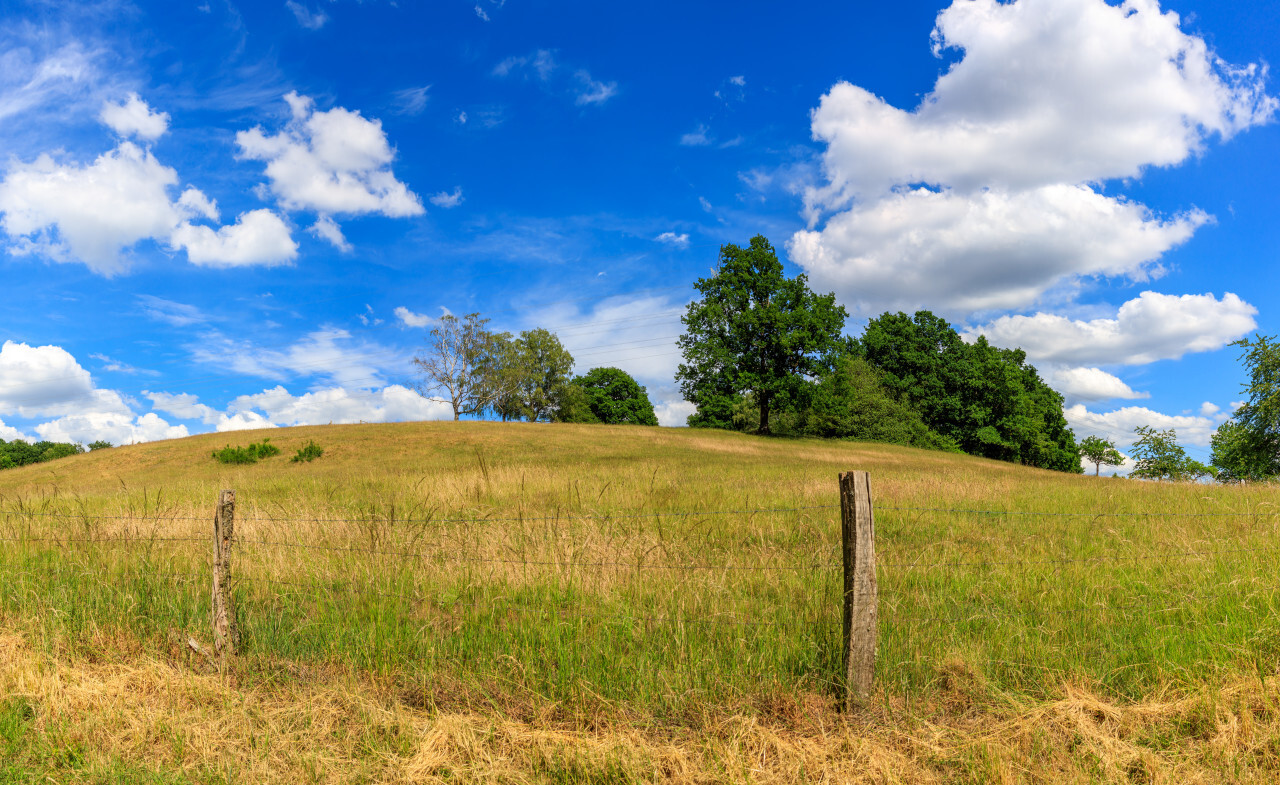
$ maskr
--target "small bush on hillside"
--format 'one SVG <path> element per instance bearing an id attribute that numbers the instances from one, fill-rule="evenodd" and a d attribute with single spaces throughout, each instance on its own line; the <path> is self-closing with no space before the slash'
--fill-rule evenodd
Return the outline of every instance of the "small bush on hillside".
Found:
<path id="1" fill-rule="evenodd" d="M 304 447 L 299 449 L 296 454 L 291 460 L 296 463 L 301 462 L 309 462 L 320 457 L 323 453 L 323 449 L 318 446 L 312 441 L 309 440 L 308 444 Z"/>
<path id="2" fill-rule="evenodd" d="M 252 464 L 260 460 L 280 454 L 280 449 L 269 443 L 269 439 L 265 439 L 260 443 L 252 443 L 243 447 L 235 447 L 227 446 L 212 453 L 213 457 L 220 462 L 226 464 Z"/>
<path id="3" fill-rule="evenodd" d="M 111 442 L 103 440 L 99 440 L 91 443 L 88 446 L 89 451 L 94 451 L 102 449 L 108 449 L 114 446 Z"/>

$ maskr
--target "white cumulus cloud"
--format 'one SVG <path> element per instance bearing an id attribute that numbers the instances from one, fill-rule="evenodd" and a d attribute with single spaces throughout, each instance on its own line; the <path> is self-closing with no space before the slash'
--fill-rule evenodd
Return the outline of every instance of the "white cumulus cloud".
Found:
<path id="1" fill-rule="evenodd" d="M 213 267 L 235 267 L 251 265 L 271 266 L 288 263 L 296 257 L 298 246 L 291 236 L 288 226 L 270 209 L 257 209 L 241 215 L 235 224 L 214 230 L 207 226 L 185 223 L 175 230 L 171 239 L 172 246 L 185 249 L 192 264 Z"/>
<path id="2" fill-rule="evenodd" d="M 1068 405 L 1080 402 L 1119 399 L 1141 399 L 1150 397 L 1150 393 L 1134 391 L 1130 386 L 1114 375 L 1095 367 L 1043 368 L 1045 379 L 1051 387 L 1063 395 Z"/>
<path id="3" fill-rule="evenodd" d="M 126 101 L 121 104 L 109 102 L 105 103 L 99 116 L 104 123 L 122 137 L 136 136 L 149 141 L 157 139 L 167 131 L 170 119 L 168 113 L 155 111 L 135 93 L 130 93 Z"/>
<path id="4" fill-rule="evenodd" d="M 1082 403 L 1065 408 L 1064 413 L 1069 424 L 1079 439 L 1093 434 L 1112 441 L 1119 446 L 1132 444 L 1135 440 L 1135 428 L 1142 425 L 1160 430 L 1175 429 L 1179 444 L 1206 448 L 1214 431 L 1225 420 L 1225 416 L 1169 415 L 1144 407 L 1130 406 L 1107 412 L 1091 412 Z"/>
<path id="5" fill-rule="evenodd" d="M 654 403 L 655 414 L 660 426 L 673 427 L 682 427 L 687 425 L 688 417 L 696 412 L 696 405 L 678 397 L 673 399 Z"/>
<path id="6" fill-rule="evenodd" d="M 265 161 L 270 190 L 287 210 L 311 209 L 326 215 L 355 215 L 375 213 L 391 217 L 416 216 L 424 212 L 420 199 L 396 178 L 391 168 L 395 155 L 379 120 L 365 118 L 358 112 L 339 107 L 324 111 L 316 111 L 312 99 L 291 92 L 285 98 L 291 108 L 291 120 L 279 134 L 269 135 L 260 126 L 236 134 L 242 158 Z"/>
<path id="7" fill-rule="evenodd" d="M 13 239 L 27 238 L 57 261 L 80 260 L 96 272 L 108 275 L 122 272 L 127 263 L 120 257 L 123 250 L 146 238 L 167 239 L 188 211 L 171 200 L 167 189 L 178 184 L 176 171 L 161 164 L 154 156 L 131 142 L 123 142 L 115 149 L 100 156 L 91 165 L 59 164 L 50 155 L 41 155 L 32 163 L 14 165 L 0 184 L 0 227 Z M 10 252 L 32 249 L 31 245 L 20 245 Z"/>
<path id="8" fill-rule="evenodd" d="M 1114 318 L 1102 318 L 1082 321 L 1045 313 L 1005 316 L 966 332 L 966 338 L 984 334 L 996 346 L 1023 348 L 1032 361 L 1070 364 L 1135 365 L 1180 358 L 1186 354 L 1220 349 L 1256 328 L 1257 309 L 1233 293 L 1225 293 L 1220 300 L 1211 294 L 1175 296 L 1148 291 L 1122 305 Z"/>
<path id="9" fill-rule="evenodd" d="M 86 443 L 102 439 L 118 444 L 187 436 L 185 426 L 171 426 L 152 412 L 139 417 L 117 391 L 96 388 L 89 374 L 70 353 L 60 346 L 33 346 L 7 340 L 0 349 L 0 414 L 16 414 L 23 418 L 54 417 L 58 419 L 33 425 L 33 429 L 43 440 Z M 0 438 L 27 438 L 15 429 L 0 422 Z"/>
<path id="10" fill-rule="evenodd" d="M 16 428 L 7 425 L 0 419 L 0 440 L 9 441 L 21 440 L 34 443 L 37 439 L 21 432 Z"/>
<path id="11" fill-rule="evenodd" d="M 788 249 L 817 286 L 834 290 L 858 313 L 923 306 L 949 314 L 1027 308 L 1056 288 L 1068 291 L 1083 278 L 1102 276 L 1144 280 L 1160 273 L 1159 259 L 1211 218 L 1196 209 L 1174 216 L 1157 216 L 1143 205 L 1102 193 L 1100 182 L 1142 175 L 1144 168 L 1175 166 L 1203 149 L 1210 138 L 1224 139 L 1274 117 L 1278 102 L 1265 92 L 1266 67 L 1228 65 L 1215 56 L 1202 38 L 1182 32 L 1178 14 L 1161 11 L 1156 0 L 1129 0 L 1115 5 L 1104 0 L 956 0 L 939 15 L 933 37 L 935 50 L 962 53 L 914 110 L 899 109 L 862 88 L 842 81 L 831 88 L 811 115 L 813 137 L 826 145 L 822 160 L 825 185 L 806 189 L 806 212 L 813 227 L 826 211 L 836 211 L 822 227 L 794 234 Z"/>
<path id="12" fill-rule="evenodd" d="M 187 393 L 177 394 L 145 391 L 142 393 L 152 401 L 153 408 L 180 419 L 197 420 L 214 427 L 219 432 L 276 427 L 261 414 L 251 411 L 242 411 L 229 415 L 205 404 L 199 403 L 197 396 Z"/>
<path id="13" fill-rule="evenodd" d="M 125 413 L 92 411 L 68 416 L 34 426 L 36 431 L 43 440 L 87 444 L 101 439 L 117 445 L 186 437 L 190 434 L 184 425 L 172 426 L 153 412 L 138 417 Z"/>
<path id="14" fill-rule="evenodd" d="M 333 423 L 390 422 L 432 420 L 452 420 L 453 412 L 449 403 L 425 398 L 413 391 L 400 385 L 391 385 L 375 391 L 338 388 L 325 389 L 294 396 L 281 386 L 252 395 L 240 396 L 231 402 L 227 412 L 233 416 L 259 413 L 274 424 L 284 426 Z"/>
<path id="15" fill-rule="evenodd" d="M 324 388 L 295 396 L 282 386 L 266 389 L 260 393 L 240 396 L 230 402 L 224 412 L 199 402 L 195 395 L 146 392 L 155 409 L 184 420 L 198 420 L 219 432 L 328 423 L 391 422 L 453 419 L 452 407 L 446 402 L 428 399 L 401 385 L 390 385 L 377 390 L 354 390 L 341 387 Z"/>
<path id="16" fill-rule="evenodd" d="M 1018 308 L 1032 303 L 1052 288 L 1083 276 L 1128 276 L 1140 280 L 1160 272 L 1154 265 L 1166 251 L 1186 241 L 1208 216 L 1197 211 L 1162 221 L 1141 204 L 1101 195 L 1086 185 L 1053 185 L 1017 194 L 992 189 L 972 196 L 921 189 L 900 192 L 856 206 L 831 218 L 821 231 L 798 231 L 789 242 L 790 257 L 806 269 L 816 290 L 834 291 L 857 312 L 872 315 L 884 310 L 914 310 L 925 306 L 952 315 L 982 310 Z"/>
<path id="17" fill-rule="evenodd" d="M 813 134 L 828 145 L 823 162 L 831 179 L 828 195 L 873 196 L 900 184 L 922 182 L 968 190 L 996 186 L 1019 189 L 1138 176 L 1145 166 L 1172 166 L 1201 149 L 1208 136 L 1227 137 L 1272 117 L 1278 102 L 1264 92 L 1265 69 L 1255 65 L 1236 67 L 1219 61 L 1201 37 L 1183 33 L 1177 13 L 1161 11 L 1156 0 L 1130 0 L 1116 5 L 1099 0 L 961 0 L 939 14 L 933 36 L 935 50 L 954 49 L 964 53 L 913 111 L 900 110 L 860 87 L 840 82 L 823 98 L 813 117 Z"/>
<path id="18" fill-rule="evenodd" d="M 216 229 L 191 223 L 198 220 L 218 221 L 217 203 L 190 185 L 174 200 L 169 193 L 180 183 L 176 170 L 162 164 L 151 151 L 126 140 L 86 165 L 58 161 L 47 153 L 29 163 L 15 163 L 0 182 L 0 227 L 10 239 L 9 253 L 17 255 L 36 254 L 60 262 L 80 261 L 97 273 L 110 276 L 124 272 L 129 264 L 124 251 L 147 239 L 176 250 L 185 248 L 192 264 L 227 267 L 257 264 L 278 264 L 293 259 L 297 250 L 283 221 L 269 210 L 255 210 L 238 217 L 236 224 Z M 101 119 L 123 136 L 134 135 L 150 139 L 164 133 L 169 115 L 153 111 L 133 94 L 125 104 L 106 104 Z"/>
<path id="19" fill-rule="evenodd" d="M 69 407 L 88 404 L 94 395 L 94 386 L 90 375 L 68 351 L 56 345 L 32 346 L 25 343 L 6 341 L 0 349 L 0 413 L 7 414 L 17 413 L 27 417 L 64 411 Z"/>

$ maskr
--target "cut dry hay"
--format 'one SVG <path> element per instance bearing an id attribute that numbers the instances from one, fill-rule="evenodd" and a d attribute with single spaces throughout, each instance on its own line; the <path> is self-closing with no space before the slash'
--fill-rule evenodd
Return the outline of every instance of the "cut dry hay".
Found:
<path id="1" fill-rule="evenodd" d="M 10 721 L 6 783 L 24 772 L 65 782 L 97 782 L 115 776 L 264 783 L 651 782 L 690 783 L 1021 783 L 1044 782 L 1169 783 L 1274 782 L 1280 774 L 1280 680 L 1273 676 L 1200 695 L 1128 705 L 1111 704 L 1080 688 L 1064 684 L 1062 697 L 1036 705 L 967 705 L 962 667 L 951 665 L 958 703 L 907 716 L 901 706 L 884 706 L 853 719 L 837 714 L 831 701 L 792 702 L 772 716 L 708 716 L 700 729 L 635 728 L 608 722 L 591 729 L 555 721 L 553 706 L 540 719 L 516 719 L 501 713 L 456 713 L 412 706 L 402 689 L 348 672 L 292 670 L 284 679 L 232 669 L 223 674 L 198 672 L 178 654 L 168 661 L 150 656 L 122 637 L 99 637 L 96 657 L 42 653 L 19 635 L 0 635 L 0 703 Z"/>

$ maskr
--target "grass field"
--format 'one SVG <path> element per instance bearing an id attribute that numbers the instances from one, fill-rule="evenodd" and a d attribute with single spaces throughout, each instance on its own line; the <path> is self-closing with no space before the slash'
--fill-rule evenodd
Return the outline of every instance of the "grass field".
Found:
<path id="1" fill-rule="evenodd" d="M 1159 484 L 1063 475 L 960 456 L 869 444 L 778 440 L 678 429 L 476 423 L 323 426 L 206 436 L 101 451 L 0 474 L 0 782 L 725 782 L 1273 782 L 1280 774 L 1280 533 L 1275 488 Z M 865 712 L 840 714 L 840 599 L 838 471 L 872 472 L 881 596 L 877 692 Z M 237 548 L 232 566 L 244 643 L 243 653 L 218 671 L 185 646 L 188 634 L 207 644 L 212 509 L 221 488 L 237 489 Z M 284 452 L 258 465 L 230 467 L 213 461 L 212 450 L 266 437 Z M 290 464 L 288 457 L 312 439 L 326 451 L 314 463 Z"/>

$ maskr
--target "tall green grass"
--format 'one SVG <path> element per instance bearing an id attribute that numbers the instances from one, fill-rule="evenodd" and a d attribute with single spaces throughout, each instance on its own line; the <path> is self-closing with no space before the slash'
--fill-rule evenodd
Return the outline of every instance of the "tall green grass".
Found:
<path id="1" fill-rule="evenodd" d="M 879 697 L 928 704 L 954 692 L 957 674 L 988 692 L 1043 697 L 1073 682 L 1131 701 L 1273 671 L 1280 654 L 1280 522 L 1269 503 L 1271 489 L 1159 485 L 1063 476 L 972 459 L 863 445 L 758 440 L 731 434 L 663 434 L 648 443 L 641 429 L 439 429 L 436 434 L 471 437 L 362 471 L 340 439 L 315 470 L 282 464 L 270 474 L 199 477 L 163 491 L 30 486 L 1 493 L 0 615 L 54 647 L 89 647 L 102 630 L 121 630 L 160 648 L 177 633 L 204 636 L 208 626 L 209 521 L 217 486 L 239 488 L 238 546 L 231 565 L 245 648 L 239 667 L 272 675 L 336 662 L 398 685 L 415 701 L 594 716 L 604 712 L 642 722 L 696 722 L 703 714 L 766 705 L 777 693 L 838 695 L 841 658 L 838 470 L 866 467 L 874 476 L 880 595 Z M 611 444 L 618 434 L 637 434 L 635 444 Z"/>

